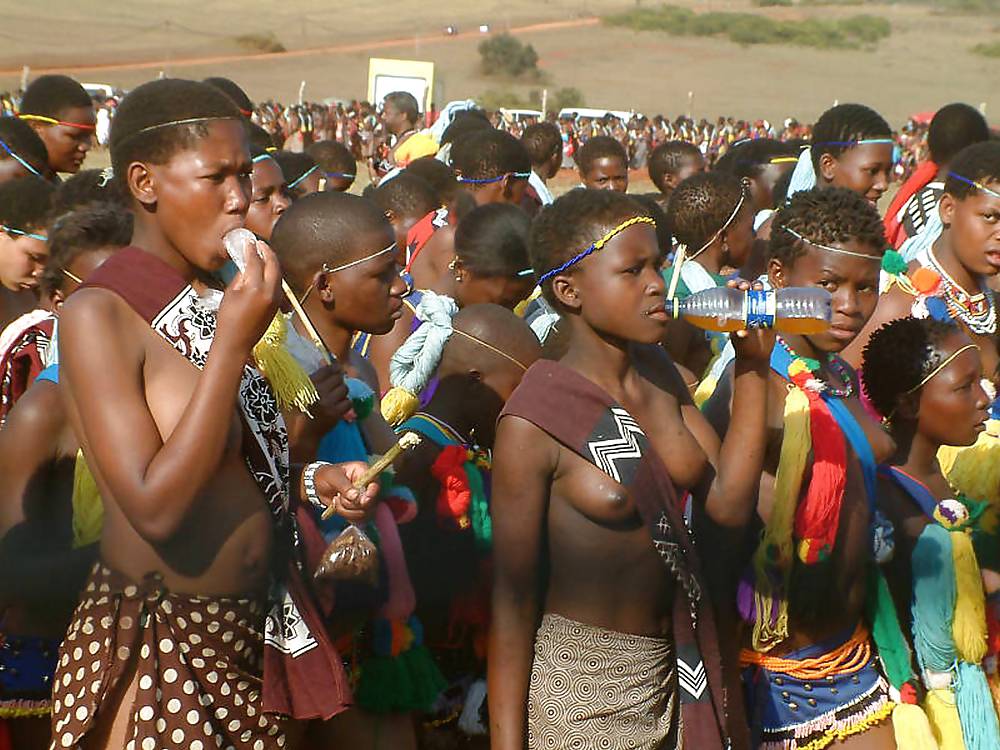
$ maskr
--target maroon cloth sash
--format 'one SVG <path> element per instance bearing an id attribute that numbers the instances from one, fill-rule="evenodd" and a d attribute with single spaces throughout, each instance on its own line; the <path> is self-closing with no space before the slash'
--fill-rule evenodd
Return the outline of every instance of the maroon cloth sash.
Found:
<path id="1" fill-rule="evenodd" d="M 347 708 L 352 699 L 342 661 L 325 631 L 317 602 L 306 581 L 304 547 L 317 544 L 318 531 L 309 513 L 298 513 L 297 502 L 290 496 L 288 438 L 284 421 L 269 384 L 254 367 L 245 366 L 237 400 L 244 427 L 243 452 L 248 469 L 266 499 L 274 521 L 278 550 L 265 627 L 263 710 L 300 719 L 329 718 Z M 121 297 L 167 342 L 197 368 L 203 369 L 215 334 L 216 313 L 170 265 L 137 247 L 126 248 L 115 254 L 90 276 L 85 286 L 108 289 Z"/>
<path id="2" fill-rule="evenodd" d="M 680 587 L 673 599 L 672 621 L 676 648 L 684 747 L 711 750 L 730 746 L 726 721 L 726 697 L 720 653 L 712 607 L 703 590 L 697 553 L 677 504 L 677 493 L 666 468 L 634 418 L 602 389 L 572 369 L 552 361 L 541 360 L 531 366 L 505 406 L 502 416 L 517 416 L 533 424 L 626 487 L 636 503 L 640 515 L 651 536 L 656 551 Z"/>

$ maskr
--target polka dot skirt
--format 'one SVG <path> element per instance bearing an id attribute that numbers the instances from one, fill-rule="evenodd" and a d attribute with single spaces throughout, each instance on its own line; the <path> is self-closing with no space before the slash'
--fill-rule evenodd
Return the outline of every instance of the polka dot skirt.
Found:
<path id="1" fill-rule="evenodd" d="M 127 735 L 126 750 L 207 750 L 211 748 L 233 748 L 237 750 L 269 750 L 284 747 L 286 740 L 282 718 L 261 713 L 264 606 L 262 601 L 168 594 L 157 574 L 148 575 L 141 584 L 135 584 L 99 564 L 93 571 L 62 646 L 53 685 L 52 748 L 79 748 L 94 724 L 96 714 L 131 664 L 136 664 L 138 686 Z"/>

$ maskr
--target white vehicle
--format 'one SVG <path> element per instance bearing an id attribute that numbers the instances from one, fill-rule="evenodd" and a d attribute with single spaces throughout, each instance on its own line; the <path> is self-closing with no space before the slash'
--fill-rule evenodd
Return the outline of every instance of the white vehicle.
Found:
<path id="1" fill-rule="evenodd" d="M 113 87 L 107 84 L 97 83 L 81 83 L 82 86 L 93 99 L 102 101 L 115 96 L 115 92 Z"/>
<path id="2" fill-rule="evenodd" d="M 543 120 L 543 114 L 540 110 L 528 109 L 512 109 L 502 108 L 499 110 L 502 117 L 506 120 L 514 122 L 521 122 L 533 118 L 538 121 Z"/>
<path id="3" fill-rule="evenodd" d="M 578 107 L 568 107 L 559 111 L 559 119 L 568 119 L 577 120 L 581 118 L 598 119 L 602 119 L 609 114 L 621 120 L 626 123 L 639 114 L 633 111 L 623 111 L 607 109 Z"/>

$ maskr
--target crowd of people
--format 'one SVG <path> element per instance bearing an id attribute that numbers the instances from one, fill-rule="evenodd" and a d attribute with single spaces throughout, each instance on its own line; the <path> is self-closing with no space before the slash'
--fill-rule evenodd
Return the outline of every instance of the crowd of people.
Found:
<path id="1" fill-rule="evenodd" d="M 574 121 L 571 154 L 581 185 L 557 197 L 548 183 L 566 164 L 567 122 L 515 122 L 460 102 L 426 118 L 410 93 L 391 92 L 377 108 L 258 106 L 229 78 L 150 80 L 117 101 L 107 138 L 111 168 L 84 169 L 100 120 L 88 93 L 69 76 L 35 78 L 0 128 L 0 749 L 403 748 L 818 749 L 834 746 L 915 750 L 1000 748 L 1000 422 L 994 419 L 1000 364 L 994 289 L 1000 270 L 1000 147 L 979 111 L 961 102 L 942 107 L 927 127 L 898 133 L 868 105 L 836 104 L 812 124 Z M 746 309 L 732 318 L 679 313 L 723 296 Z M 917 154 L 883 217 L 877 206 L 898 174 L 900 144 Z M 641 141 L 655 194 L 628 191 Z M 827 312 L 802 319 L 793 301 L 809 298 Z"/>

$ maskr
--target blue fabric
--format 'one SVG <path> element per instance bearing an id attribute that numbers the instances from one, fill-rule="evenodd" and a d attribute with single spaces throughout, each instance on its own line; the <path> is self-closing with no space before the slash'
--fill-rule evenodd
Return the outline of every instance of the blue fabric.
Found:
<path id="1" fill-rule="evenodd" d="M 51 683 L 57 663 L 61 638 L 54 639 L 26 636 L 0 636 L 0 717 L 2 717 L 5 701 L 15 702 L 19 700 L 41 700 L 50 698 L 52 687 Z"/>
<path id="2" fill-rule="evenodd" d="M 881 466 L 879 472 L 882 476 L 892 481 L 911 497 L 927 517 L 933 519 L 933 514 L 937 501 L 928 488 L 920 482 L 894 467 L 890 466 Z"/>
<path id="3" fill-rule="evenodd" d="M 59 364 L 53 364 L 42 370 L 36 377 L 36 381 L 46 381 L 58 384 L 59 382 Z"/>

